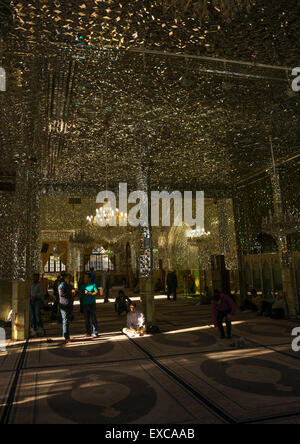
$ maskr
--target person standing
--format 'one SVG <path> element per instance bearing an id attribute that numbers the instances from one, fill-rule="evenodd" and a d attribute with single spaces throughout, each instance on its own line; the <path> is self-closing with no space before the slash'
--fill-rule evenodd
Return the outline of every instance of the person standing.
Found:
<path id="1" fill-rule="evenodd" d="M 60 319 L 59 302 L 59 294 L 58 290 L 59 286 L 62 281 L 62 279 L 60 275 L 58 275 L 53 285 L 53 290 L 54 302 L 52 310 L 51 320 L 58 320 Z"/>
<path id="2" fill-rule="evenodd" d="M 227 338 L 231 340 L 231 334 L 232 326 L 231 322 L 236 310 L 236 306 L 234 302 L 231 297 L 225 294 L 215 291 L 212 302 L 212 315 L 214 326 L 219 329 L 221 339 L 225 339 L 225 333 L 223 325 L 224 318 L 225 319 L 227 332 Z"/>
<path id="3" fill-rule="evenodd" d="M 170 295 L 173 294 L 173 298 L 175 302 L 177 298 L 177 291 L 178 283 L 177 276 L 175 271 L 170 271 L 167 276 L 167 292 L 168 300 L 170 300 Z"/>
<path id="4" fill-rule="evenodd" d="M 105 271 L 103 277 L 103 289 L 104 299 L 104 303 L 108 303 L 109 301 L 110 283 L 110 276 L 108 271 Z"/>
<path id="5" fill-rule="evenodd" d="M 71 342 L 70 333 L 69 329 L 72 318 L 73 311 L 74 297 L 75 291 L 71 283 L 71 274 L 66 274 L 63 281 L 60 284 L 58 288 L 59 300 L 59 304 L 62 321 L 62 325 L 63 335 L 66 344 Z"/>
<path id="6" fill-rule="evenodd" d="M 81 299 L 83 311 L 86 327 L 86 336 L 91 338 L 92 334 L 92 327 L 93 329 L 93 336 L 98 338 L 98 326 L 96 308 L 96 297 L 98 296 L 99 292 L 97 285 L 92 283 L 91 280 L 90 273 L 84 273 L 84 282 L 80 289 Z"/>
<path id="7" fill-rule="evenodd" d="M 195 293 L 195 281 L 191 273 L 188 274 L 186 281 L 188 296 L 193 296 Z"/>
<path id="8" fill-rule="evenodd" d="M 40 281 L 40 277 L 37 272 L 33 277 L 33 282 L 30 287 L 30 299 L 31 321 L 31 337 L 43 336 L 45 332 L 43 326 L 43 322 L 42 317 L 41 310 L 43 303 L 43 286 Z"/>

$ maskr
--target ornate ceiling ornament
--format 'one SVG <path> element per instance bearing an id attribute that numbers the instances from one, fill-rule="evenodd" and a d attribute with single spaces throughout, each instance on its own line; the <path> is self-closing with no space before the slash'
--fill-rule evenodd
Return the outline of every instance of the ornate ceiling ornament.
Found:
<path id="1" fill-rule="evenodd" d="M 79 230 L 75 230 L 75 232 L 70 236 L 69 240 L 70 244 L 76 248 L 83 249 L 81 248 L 86 248 L 94 245 L 94 238 L 88 233 L 85 230 L 81 229 Z"/>
<path id="2" fill-rule="evenodd" d="M 129 226 L 127 227 L 120 227 L 118 226 L 114 227 L 107 225 L 104 227 L 102 227 L 97 224 L 89 223 L 87 227 L 88 232 L 95 241 L 100 242 L 105 242 L 109 245 L 114 245 L 121 242 L 125 238 L 131 237 L 135 234 L 137 235 L 138 231 L 137 229 Z"/>

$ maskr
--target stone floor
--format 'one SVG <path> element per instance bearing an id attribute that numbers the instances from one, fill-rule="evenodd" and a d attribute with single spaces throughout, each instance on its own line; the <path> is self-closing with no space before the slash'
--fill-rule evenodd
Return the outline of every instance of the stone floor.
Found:
<path id="1" fill-rule="evenodd" d="M 297 324 L 292 321 L 276 321 L 257 317 L 253 314 L 236 314 L 233 330 L 235 339 L 220 341 L 210 323 L 210 306 L 196 306 L 194 300 L 179 299 L 176 303 L 163 300 L 156 300 L 157 321 L 162 333 L 132 340 L 120 333 L 126 318 L 116 316 L 113 304 L 98 304 L 99 321 L 102 333 L 98 339 L 86 340 L 83 335 L 84 327 L 82 316 L 76 307 L 72 332 L 75 342 L 65 347 L 60 336 L 60 327 L 55 323 L 47 323 L 46 328 L 47 338 L 31 340 L 27 343 L 10 344 L 6 353 L 0 354 L 0 413 L 1 423 L 37 423 L 150 424 L 259 423 L 300 423 L 300 355 L 291 351 L 291 331 Z M 239 336 L 245 339 L 246 347 L 241 350 L 230 347 Z"/>

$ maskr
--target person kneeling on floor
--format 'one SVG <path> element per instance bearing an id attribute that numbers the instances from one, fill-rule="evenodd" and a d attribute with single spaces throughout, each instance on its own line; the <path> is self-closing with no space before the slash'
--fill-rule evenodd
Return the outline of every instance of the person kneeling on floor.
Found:
<path id="1" fill-rule="evenodd" d="M 143 312 L 139 309 L 136 308 L 136 304 L 135 303 L 131 303 L 129 307 L 129 311 L 127 315 L 127 328 L 124 328 L 123 331 L 125 334 L 132 337 L 137 336 L 143 336 L 145 333 L 145 316 Z"/>
<path id="2" fill-rule="evenodd" d="M 236 305 L 231 297 L 225 294 L 215 291 L 212 302 L 212 312 L 213 322 L 216 328 L 218 328 L 220 333 L 221 339 L 225 339 L 225 333 L 223 325 L 223 321 L 225 318 L 227 333 L 227 338 L 231 340 L 231 330 L 232 328 L 231 323 L 232 317 L 235 313 L 236 309 Z"/>

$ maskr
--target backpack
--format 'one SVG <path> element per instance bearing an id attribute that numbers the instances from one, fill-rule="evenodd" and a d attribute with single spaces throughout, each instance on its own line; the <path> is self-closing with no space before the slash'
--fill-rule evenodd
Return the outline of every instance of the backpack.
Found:
<path id="1" fill-rule="evenodd" d="M 157 334 L 162 332 L 160 330 L 159 327 L 151 325 L 148 327 L 146 332 L 149 334 Z"/>
<path id="2" fill-rule="evenodd" d="M 65 306 L 69 305 L 70 301 L 71 300 L 67 297 L 63 295 L 66 294 L 66 290 L 64 291 L 63 287 L 67 284 L 64 282 L 60 284 L 58 289 L 59 295 L 59 301 L 60 305 Z"/>

